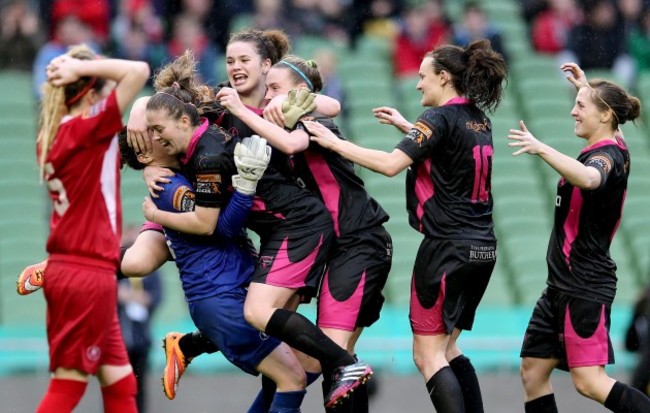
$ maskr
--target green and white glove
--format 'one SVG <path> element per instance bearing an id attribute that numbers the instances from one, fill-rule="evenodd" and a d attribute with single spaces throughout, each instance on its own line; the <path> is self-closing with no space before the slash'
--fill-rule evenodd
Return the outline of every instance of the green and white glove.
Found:
<path id="1" fill-rule="evenodd" d="M 297 122 L 305 115 L 315 110 L 317 106 L 315 102 L 316 94 L 310 92 L 306 89 L 297 90 L 293 89 L 288 92 L 288 98 L 282 103 L 282 110 L 284 118 L 284 124 L 286 128 L 293 129 Z"/>
<path id="2" fill-rule="evenodd" d="M 271 157 L 271 148 L 265 139 L 257 135 L 253 135 L 244 139 L 236 144 L 234 152 L 234 159 L 238 174 L 232 176 L 232 181 L 233 187 L 239 192 L 246 195 L 254 195 L 256 190 L 257 183 L 262 177 Z"/>

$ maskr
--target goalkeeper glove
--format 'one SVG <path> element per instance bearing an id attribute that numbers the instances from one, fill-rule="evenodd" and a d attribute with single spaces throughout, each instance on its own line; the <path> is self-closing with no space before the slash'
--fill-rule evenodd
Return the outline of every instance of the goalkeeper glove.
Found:
<path id="1" fill-rule="evenodd" d="M 282 103 L 282 110 L 284 118 L 284 124 L 286 128 L 293 129 L 296 124 L 304 115 L 313 111 L 318 107 L 315 102 L 316 94 L 310 92 L 306 89 L 295 90 L 294 89 L 288 92 L 288 98 Z"/>

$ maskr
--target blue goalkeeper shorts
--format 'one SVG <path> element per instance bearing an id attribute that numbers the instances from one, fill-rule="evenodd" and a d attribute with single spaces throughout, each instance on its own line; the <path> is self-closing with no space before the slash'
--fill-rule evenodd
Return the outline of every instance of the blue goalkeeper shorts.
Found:
<path id="1" fill-rule="evenodd" d="M 197 328 L 214 343 L 228 360 L 242 370 L 253 375 L 258 375 L 257 367 L 274 349 L 280 345 L 281 341 L 260 332 L 247 323 L 244 317 L 243 309 L 246 292 L 245 288 L 240 288 L 221 293 L 216 296 L 190 302 L 189 307 L 190 314 Z"/>

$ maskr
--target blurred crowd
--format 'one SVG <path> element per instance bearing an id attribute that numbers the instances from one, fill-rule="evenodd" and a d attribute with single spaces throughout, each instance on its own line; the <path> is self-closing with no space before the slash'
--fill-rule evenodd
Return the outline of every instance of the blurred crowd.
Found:
<path id="1" fill-rule="evenodd" d="M 477 37 L 488 37 L 495 49 L 507 56 L 499 26 L 490 21 L 480 1 L 463 1 L 456 19 L 449 18 L 450 0 L 150 0 L 0 0 L 0 69 L 33 70 L 37 86 L 44 80 L 43 68 L 51 58 L 65 51 L 68 45 L 84 42 L 105 54 L 120 58 L 146 60 L 154 69 L 172 60 L 188 48 L 193 50 L 200 64 L 199 75 L 205 83 L 214 84 L 224 78 L 222 55 L 231 31 L 242 27 L 242 23 L 262 29 L 282 28 L 296 41 L 302 36 L 318 36 L 355 48 L 359 37 L 363 34 L 387 38 L 393 45 L 393 65 L 395 77 L 416 75 L 419 63 L 424 53 L 443 43 L 467 44 Z M 633 85 L 637 72 L 650 71 L 650 0 L 518 0 L 512 6 L 519 7 L 529 29 L 531 45 L 538 53 L 557 55 L 560 60 L 578 62 L 585 70 L 598 69 L 611 70 L 628 85 Z"/>

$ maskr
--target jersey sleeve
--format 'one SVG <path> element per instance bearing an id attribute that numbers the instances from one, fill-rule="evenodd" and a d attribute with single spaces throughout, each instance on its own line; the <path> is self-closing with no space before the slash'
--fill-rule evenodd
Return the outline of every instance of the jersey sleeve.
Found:
<path id="1" fill-rule="evenodd" d="M 601 182 L 598 188 L 603 188 L 606 183 L 608 178 L 614 167 L 614 160 L 611 154 L 605 151 L 598 151 L 589 155 L 584 164 L 587 166 L 595 168 L 600 173 L 601 177 Z"/>
<path id="2" fill-rule="evenodd" d="M 168 212 L 190 212 L 194 210 L 195 200 L 195 196 L 191 184 L 183 179 L 178 179 L 178 174 L 172 178 L 171 183 L 162 184 L 164 191 L 158 192 L 159 198 L 151 198 L 159 209 Z"/>
<path id="3" fill-rule="evenodd" d="M 222 149 L 210 150 L 210 147 L 205 147 L 198 150 L 204 151 L 205 156 L 196 156 L 194 165 L 196 184 L 195 192 L 196 196 L 196 205 L 201 207 L 220 208 L 225 205 L 230 197 L 228 190 L 228 186 L 231 180 L 233 173 L 234 164 L 232 160 L 232 156 L 228 157 L 228 153 L 223 151 Z"/>
<path id="4" fill-rule="evenodd" d="M 238 192 L 235 192 L 228 204 L 221 212 L 218 219 L 216 231 L 216 235 L 221 238 L 231 239 L 239 235 L 247 219 L 253 203 L 254 195 L 245 195 Z"/>
<path id="5" fill-rule="evenodd" d="M 112 139 L 122 128 L 122 123 L 121 114 L 117 103 L 115 91 L 112 91 L 109 96 L 91 107 L 78 118 L 78 122 L 74 128 L 79 131 L 74 135 L 80 139 L 85 140 L 75 143 L 79 145 L 92 145 L 94 140 L 87 137 L 92 137 L 100 141 Z"/>
<path id="6" fill-rule="evenodd" d="M 447 134 L 447 124 L 439 112 L 434 109 L 429 109 L 422 114 L 401 142 L 397 144 L 395 148 L 400 150 L 417 162 L 423 161 L 430 156 L 432 150 L 438 143 L 441 137 Z"/>

